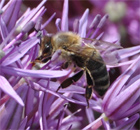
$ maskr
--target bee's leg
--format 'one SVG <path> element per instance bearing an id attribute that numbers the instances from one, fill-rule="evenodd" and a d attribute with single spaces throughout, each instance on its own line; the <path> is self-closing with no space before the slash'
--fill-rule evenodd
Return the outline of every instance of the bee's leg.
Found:
<path id="1" fill-rule="evenodd" d="M 87 85 L 85 95 L 87 103 L 87 107 L 89 108 L 89 99 L 91 99 L 93 90 L 93 81 L 90 75 L 89 71 L 86 70 L 86 76 L 88 87 Z"/>
<path id="2" fill-rule="evenodd" d="M 42 56 L 38 57 L 33 61 L 31 63 L 34 67 L 35 63 L 46 63 L 49 59 L 50 61 L 51 57 L 45 57 Z"/>
<path id="3" fill-rule="evenodd" d="M 67 69 L 68 68 L 70 63 L 68 62 L 66 62 L 62 64 L 61 68 L 63 69 Z"/>
<path id="4" fill-rule="evenodd" d="M 84 71 L 82 69 L 81 71 L 77 73 L 73 76 L 69 78 L 68 78 L 61 83 L 61 84 L 56 91 L 57 93 L 60 88 L 65 88 L 69 86 L 74 82 L 76 82 L 80 79 L 83 74 Z"/>

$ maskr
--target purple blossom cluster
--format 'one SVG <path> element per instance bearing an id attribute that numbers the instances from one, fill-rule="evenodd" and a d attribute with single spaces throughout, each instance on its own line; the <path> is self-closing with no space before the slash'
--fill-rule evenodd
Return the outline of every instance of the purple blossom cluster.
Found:
<path id="1" fill-rule="evenodd" d="M 33 63 L 38 56 L 42 36 L 51 35 L 45 28 L 52 22 L 57 12 L 53 12 L 51 17 L 44 21 L 43 20 L 44 14 L 47 10 L 44 5 L 47 0 L 43 0 L 38 6 L 32 9 L 28 7 L 25 12 L 22 12 L 22 0 L 10 0 L 5 4 L 6 0 L 1 0 L 0 5 L 0 129 L 24 129 L 28 130 L 32 129 L 51 130 L 69 130 L 73 129 L 94 130 L 98 129 L 113 130 L 118 130 L 137 129 L 135 124 L 140 118 L 139 114 L 140 112 L 140 41 L 137 37 L 139 35 L 137 30 L 131 32 L 131 28 L 129 33 L 133 35 L 132 39 L 137 41 L 134 41 L 135 46 L 127 48 L 121 48 L 121 44 L 117 36 L 115 40 L 109 39 L 113 36 L 102 31 L 110 14 L 109 13 L 102 16 L 98 14 L 93 17 L 90 13 L 90 9 L 86 9 L 81 16 L 74 19 L 68 18 L 69 10 L 69 0 L 64 0 L 62 14 L 62 18 L 56 18 L 55 25 L 57 32 L 63 31 L 64 32 L 70 31 L 79 34 L 82 38 L 86 38 L 99 40 L 106 37 L 108 41 L 113 43 L 104 44 L 99 42 L 98 44 L 91 42 L 91 44 L 96 45 L 100 50 L 102 56 L 107 65 L 107 68 L 110 73 L 114 70 L 118 69 L 120 73 L 118 75 L 111 83 L 110 87 L 102 99 L 93 92 L 90 102 L 89 100 L 89 108 L 87 108 L 87 103 L 84 96 L 86 80 L 85 81 L 84 75 L 78 82 L 74 83 L 65 89 L 60 89 L 59 92 L 56 92 L 62 81 L 75 73 L 72 69 L 62 69 L 61 66 L 62 62 L 57 60 L 61 52 L 56 52 L 49 61 L 43 64 L 37 63 Z M 112 26 L 116 28 L 114 24 L 110 26 L 108 24 L 107 28 L 113 30 Z M 90 2 L 98 5 L 98 2 Z M 132 6 L 128 6 L 129 9 Z M 136 18 L 138 20 L 138 14 Z M 125 15 L 122 15 L 121 18 Z"/>
<path id="2" fill-rule="evenodd" d="M 110 21 L 108 21 L 106 28 L 106 35 L 113 33 L 114 35 L 114 37 L 109 37 L 107 39 L 105 35 L 106 40 L 109 40 L 116 37 L 117 38 L 121 40 L 123 45 L 124 46 L 126 47 L 134 45 L 139 45 L 140 43 L 139 39 L 140 35 L 139 31 L 140 29 L 140 21 L 139 23 L 140 17 L 140 1 L 138 0 L 115 0 L 111 1 L 107 0 L 100 2 L 101 1 L 90 0 L 91 4 L 94 4 L 92 5 L 96 7 L 93 9 L 93 13 L 98 12 L 102 13 L 101 14 L 106 12 L 107 13 L 108 13 L 110 17 L 109 16 Z M 99 9 L 102 8 L 101 10 Z"/>

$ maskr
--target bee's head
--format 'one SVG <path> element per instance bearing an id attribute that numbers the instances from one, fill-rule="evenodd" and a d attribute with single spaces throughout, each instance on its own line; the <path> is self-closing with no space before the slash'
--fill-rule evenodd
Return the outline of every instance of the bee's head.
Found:
<path id="1" fill-rule="evenodd" d="M 53 46 L 52 48 L 51 39 L 53 37 L 49 36 L 45 36 L 43 37 L 42 37 L 41 41 L 41 45 L 40 49 L 41 51 L 41 55 L 44 57 L 50 57 L 52 54 Z"/>

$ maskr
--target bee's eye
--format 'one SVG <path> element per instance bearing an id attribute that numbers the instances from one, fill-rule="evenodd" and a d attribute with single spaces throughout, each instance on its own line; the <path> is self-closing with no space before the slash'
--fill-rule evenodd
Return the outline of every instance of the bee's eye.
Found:
<path id="1" fill-rule="evenodd" d="M 50 46 L 47 44 L 45 44 L 45 47 L 47 50 Z"/>
<path id="2" fill-rule="evenodd" d="M 50 44 L 45 44 L 44 46 L 44 50 L 45 52 L 49 52 L 51 49 L 51 48 Z"/>
<path id="3" fill-rule="evenodd" d="M 61 47 L 64 49 L 66 49 L 66 46 L 64 45 Z"/>

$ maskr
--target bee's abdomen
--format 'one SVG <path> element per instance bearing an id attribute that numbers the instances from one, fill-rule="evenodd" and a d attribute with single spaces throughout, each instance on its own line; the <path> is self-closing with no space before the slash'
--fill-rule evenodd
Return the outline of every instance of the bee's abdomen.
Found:
<path id="1" fill-rule="evenodd" d="M 92 56 L 87 62 L 87 67 L 90 72 L 91 75 L 93 79 L 94 85 L 95 83 L 94 89 L 100 96 L 104 95 L 108 88 L 110 83 L 109 76 L 109 74 L 108 74 L 106 66 L 103 61 L 101 57 L 100 56 L 100 61 L 102 62 L 100 62 L 93 60 Z"/>

